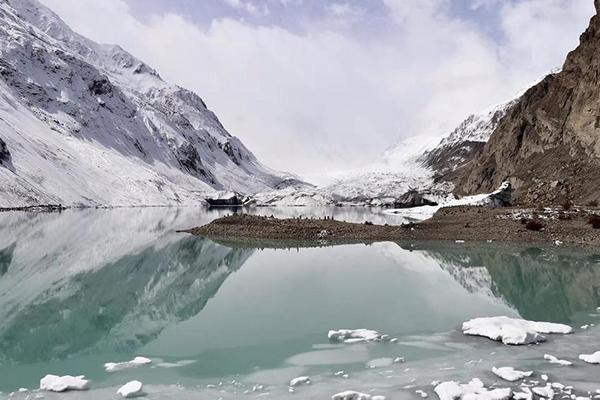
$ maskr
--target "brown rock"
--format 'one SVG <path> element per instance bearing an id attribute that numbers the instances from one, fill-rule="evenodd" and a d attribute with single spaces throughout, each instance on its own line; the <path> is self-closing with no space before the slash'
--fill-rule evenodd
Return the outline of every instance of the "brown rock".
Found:
<path id="1" fill-rule="evenodd" d="M 464 168 L 458 180 L 458 188 L 465 193 L 489 192 L 505 180 L 509 180 L 514 188 L 513 199 L 518 203 L 531 203 L 534 197 L 534 190 L 539 193 L 541 202 L 564 201 L 566 196 L 575 201 L 586 201 L 592 198 L 597 198 L 600 192 L 600 16 L 596 15 L 591 19 L 589 27 L 580 37 L 580 45 L 568 55 L 561 72 L 548 76 L 540 83 L 528 90 L 500 123 L 478 157 Z M 551 184 L 557 181 L 561 182 L 565 192 L 557 197 Z M 600 14 L 600 0 L 595 0 L 596 8 Z M 533 188 L 536 182 L 542 183 L 540 189 Z"/>

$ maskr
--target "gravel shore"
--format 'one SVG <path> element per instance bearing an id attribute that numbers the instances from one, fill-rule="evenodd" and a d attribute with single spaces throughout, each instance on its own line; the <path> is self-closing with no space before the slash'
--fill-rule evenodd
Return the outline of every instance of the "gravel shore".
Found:
<path id="1" fill-rule="evenodd" d="M 366 221 L 362 224 L 345 222 L 328 219 L 295 218 L 285 219 L 244 214 L 228 216 L 217 219 L 206 225 L 183 231 L 196 235 L 217 239 L 226 239 L 235 238 L 253 240 L 284 241 L 299 241 L 316 244 L 323 243 L 363 243 L 383 241 L 425 240 L 448 241 L 484 241 L 574 245 L 583 247 L 600 246 L 600 229 L 595 229 L 587 221 L 598 210 L 582 209 L 565 210 L 551 209 L 540 210 L 517 208 L 491 208 L 467 206 L 441 208 L 431 219 L 417 224 L 406 224 L 398 226 L 386 225 L 374 225 Z M 538 232 L 526 228 L 527 222 L 532 220 L 541 223 L 542 227 Z"/>

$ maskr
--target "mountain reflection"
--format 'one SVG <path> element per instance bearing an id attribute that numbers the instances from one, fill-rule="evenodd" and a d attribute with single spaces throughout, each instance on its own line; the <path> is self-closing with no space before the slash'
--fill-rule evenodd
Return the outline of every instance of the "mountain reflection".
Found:
<path id="1" fill-rule="evenodd" d="M 232 248 L 206 239 L 175 233 L 175 229 L 198 225 L 216 216 L 194 209 L 128 209 L 124 210 L 91 210 L 44 215 L 19 213 L 0 215 L 0 364 L 26 364 L 68 358 L 83 354 L 132 353 L 153 341 L 168 327 L 197 316 L 217 293 L 227 278 L 241 267 L 255 252 L 255 248 Z M 523 318 L 539 320 L 572 322 L 577 313 L 593 311 L 600 303 L 600 256 L 586 251 L 562 248 L 534 248 L 500 245 L 419 244 L 407 247 L 386 243 L 355 250 L 364 256 L 383 250 L 416 275 L 403 275 L 396 285 L 393 280 L 373 286 L 383 295 L 383 289 L 419 299 L 429 299 L 418 291 L 433 276 L 451 276 L 462 296 L 463 290 L 491 299 L 506 310 L 516 309 Z M 303 312 L 307 294 L 321 293 L 313 300 L 322 308 L 328 305 L 316 327 L 307 330 L 307 335 L 326 328 L 332 316 L 326 313 L 334 309 L 326 290 L 319 292 L 319 285 L 338 287 L 330 283 L 318 281 L 325 276 L 323 269 L 312 270 L 302 265 L 293 290 L 299 290 L 299 300 L 290 304 Z M 343 255 L 347 245 L 334 250 L 312 249 L 305 254 Z M 429 260 L 430 275 L 416 267 L 423 258 Z M 269 321 L 286 311 L 274 307 L 273 315 L 265 314 L 265 320 Z M 350 275 L 345 275 L 344 282 L 352 282 L 359 289 L 365 281 L 353 282 Z M 412 296 L 402 286 L 409 277 Z M 296 331 L 288 332 L 282 327 L 291 340 L 296 340 Z M 379 267 L 390 264 L 380 254 Z M 290 270 L 278 269 L 273 274 L 291 274 Z M 338 265 L 339 274 L 351 272 Z M 431 301 L 445 297 L 441 295 L 432 295 Z M 356 316 L 357 323 L 364 317 Z M 287 258 L 278 261 L 285 264 Z"/>
<path id="2" fill-rule="evenodd" d="M 208 240 L 189 237 L 159 250 L 151 248 L 136 254 L 128 255 L 95 271 L 77 274 L 63 286 L 41 294 L 38 300 L 24 309 L 0 335 L 0 353 L 3 359 L 24 362 L 31 362 L 65 357 L 95 348 L 112 351 L 131 351 L 152 340 L 168 325 L 188 318 L 200 312 L 230 274 L 240 267 L 253 251 L 246 249 L 233 250 L 216 245 Z"/>
<path id="3" fill-rule="evenodd" d="M 596 307 L 600 305 L 600 255 L 589 250 L 549 247 L 544 248 L 497 245 L 466 246 L 446 245 L 426 245 L 419 248 L 438 261 L 441 267 L 447 270 L 468 290 L 489 290 L 491 294 L 501 299 L 517 310 L 522 317 L 526 319 L 562 322 L 573 322 L 573 316 L 578 313 L 595 311 Z M 480 272 L 483 267 L 487 276 L 484 280 Z M 473 284 L 479 280 L 479 285 Z"/>
<path id="4" fill-rule="evenodd" d="M 22 239 L 0 251 L 0 311 L 5 318 L 0 324 L 0 361 L 28 363 L 64 358 L 91 351 L 128 352 L 138 348 L 154 338 L 167 326 L 197 314 L 216 293 L 227 277 L 241 266 L 254 250 L 250 249 L 231 249 L 201 238 L 179 235 L 168 240 L 160 235 L 173 231 L 173 219 L 168 225 L 161 219 L 157 222 L 152 212 L 137 221 L 137 237 L 142 227 L 156 234 L 145 239 L 132 238 L 111 261 L 99 265 L 94 241 L 98 237 L 84 233 L 79 236 L 78 246 L 69 246 L 67 242 L 54 248 L 51 244 L 56 237 L 53 233 L 57 216 L 50 216 L 30 228 L 39 232 L 32 235 L 22 235 Z M 83 261 L 88 260 L 90 264 L 71 274 L 72 266 L 65 263 L 62 259 Z M 18 250 L 31 248 L 31 241 L 36 241 L 34 248 L 40 250 L 38 254 Z M 23 276 L 27 277 L 18 291 L 18 286 Z M 110 215 L 116 225 L 121 220 Z M 156 238 L 162 238 L 165 243 L 156 243 Z M 86 219 L 85 213 L 77 216 Z M 107 217 L 102 222 L 111 223 Z"/>

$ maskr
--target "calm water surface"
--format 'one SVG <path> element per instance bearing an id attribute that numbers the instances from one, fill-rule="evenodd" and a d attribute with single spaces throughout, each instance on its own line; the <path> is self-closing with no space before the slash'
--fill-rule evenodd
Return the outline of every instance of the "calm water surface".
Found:
<path id="1" fill-rule="evenodd" d="M 45 373 L 85 375 L 92 380 L 92 391 L 57 395 L 44 393 L 45 398 L 115 398 L 116 387 L 134 378 L 143 381 L 149 399 L 287 398 L 328 398 L 339 390 L 354 389 L 395 398 L 420 398 L 413 390 L 421 388 L 433 396 L 431 380 L 480 378 L 489 385 L 499 380 L 489 371 L 493 365 L 533 369 L 584 391 L 600 388 L 597 377 L 600 367 L 578 364 L 569 368 L 552 366 L 541 358 L 545 352 L 576 361 L 578 353 L 600 350 L 600 336 L 595 327 L 584 331 L 579 326 L 600 320 L 595 308 L 600 305 L 600 256 L 591 251 L 487 244 L 385 243 L 297 249 L 233 248 L 202 238 L 178 234 L 174 230 L 202 224 L 229 211 L 208 211 L 193 208 L 181 209 L 148 208 L 142 209 L 85 210 L 46 214 L 0 213 L 0 390 L 7 396 L 20 388 L 36 389 Z M 462 337 L 458 329 L 463 321 L 474 317 L 502 315 L 568 323 L 577 328 L 575 335 L 554 338 L 541 346 L 505 347 L 484 339 Z M 403 222 L 368 208 L 291 209 L 257 209 L 265 215 L 334 215 L 336 219 L 396 223 Z M 371 328 L 398 338 L 398 343 L 339 345 L 328 343 L 327 330 L 343 328 Z M 139 355 L 153 359 L 153 365 L 114 373 L 104 372 L 103 363 L 125 361 Z M 288 394 L 287 381 L 299 375 L 310 375 L 314 384 Z M 39 393 L 17 392 L 12 398 L 34 398 Z M 390 364 L 391 357 L 404 356 L 404 364 Z M 350 376 L 346 379 L 333 375 L 341 369 Z"/>

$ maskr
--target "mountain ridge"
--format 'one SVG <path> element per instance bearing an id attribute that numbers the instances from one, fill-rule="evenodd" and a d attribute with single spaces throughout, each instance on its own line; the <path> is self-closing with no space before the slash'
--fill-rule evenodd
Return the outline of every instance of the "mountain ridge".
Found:
<path id="1" fill-rule="evenodd" d="M 36 0 L 1 0 L 0 5 L 0 121 L 0 183 L 5 189 L 0 195 L 0 206 L 15 206 L 50 203 L 69 205 L 157 205 L 200 204 L 207 193 L 226 189 L 251 194 L 275 187 L 289 176 L 263 166 L 238 138 L 229 134 L 215 115 L 195 93 L 164 81 L 156 71 L 118 46 L 98 44 L 74 32 L 55 14 Z"/>
<path id="2" fill-rule="evenodd" d="M 550 75 L 527 91 L 496 128 L 479 156 L 465 168 L 458 181 L 459 190 L 466 193 L 483 192 L 508 179 L 515 190 L 514 197 L 517 202 L 525 204 L 555 204 L 567 201 L 586 202 L 599 200 L 598 186 L 600 179 L 600 0 L 595 0 L 596 15 L 591 18 L 589 26 L 581 36 L 579 46 L 567 55 L 563 68 L 560 72 Z"/>

